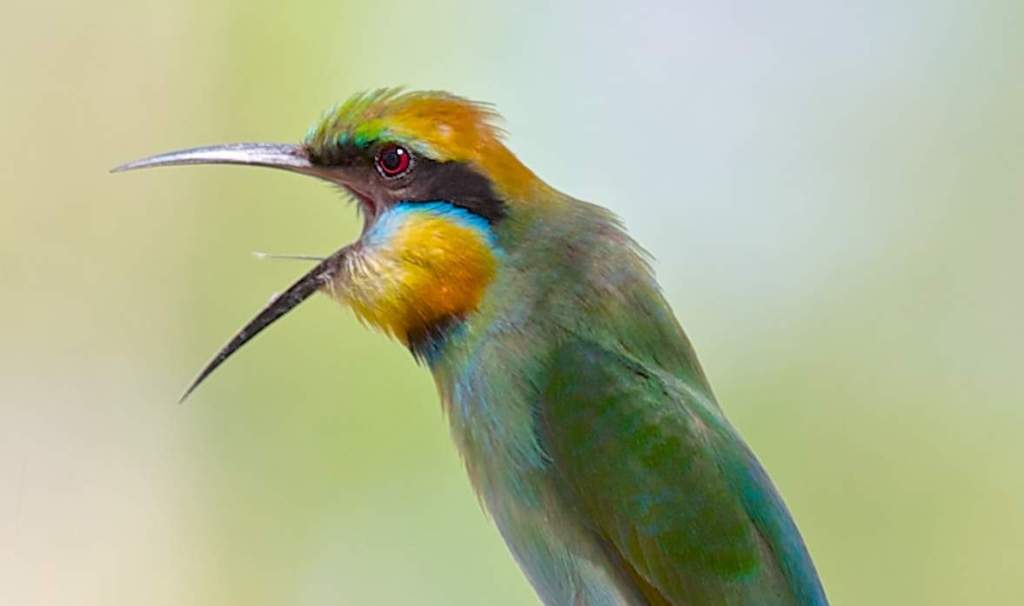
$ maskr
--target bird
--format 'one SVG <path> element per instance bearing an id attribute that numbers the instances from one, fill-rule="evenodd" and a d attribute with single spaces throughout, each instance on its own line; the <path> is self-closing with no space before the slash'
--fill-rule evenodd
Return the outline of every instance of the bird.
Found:
<path id="1" fill-rule="evenodd" d="M 335 185 L 353 201 L 364 221 L 360 237 L 327 257 L 276 296 L 218 352 L 186 391 L 183 400 L 220 365 L 257 334 L 318 291 L 350 308 L 358 319 L 402 344 L 432 374 L 453 438 L 479 500 L 545 606 L 826 605 L 828 600 L 804 541 L 783 500 L 754 454 L 723 414 L 693 348 L 655 278 L 650 259 L 612 211 L 563 193 L 541 179 L 511 152 L 495 107 L 445 92 L 386 88 L 356 94 L 325 112 L 298 144 L 245 143 L 193 148 L 152 156 L 114 168 L 113 172 L 174 165 L 229 164 L 267 167 L 315 177 Z"/>

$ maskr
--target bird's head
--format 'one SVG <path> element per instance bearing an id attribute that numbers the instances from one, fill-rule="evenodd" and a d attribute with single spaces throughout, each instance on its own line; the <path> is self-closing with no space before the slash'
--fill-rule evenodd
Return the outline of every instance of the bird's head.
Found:
<path id="1" fill-rule="evenodd" d="M 355 96 L 328 112 L 311 129 L 301 144 L 244 143 L 197 148 L 157 155 L 123 165 L 114 171 L 185 164 L 234 164 L 270 167 L 313 176 L 335 183 L 356 200 L 365 220 L 360 239 L 331 255 L 277 297 L 217 354 L 185 395 L 257 333 L 320 289 L 352 307 L 358 317 L 403 342 L 420 355 L 428 356 L 439 340 L 477 310 L 514 242 L 505 226 L 518 215 L 528 214 L 526 207 L 544 185 L 502 143 L 494 112 L 487 106 L 440 92 L 406 92 L 390 89 Z"/>

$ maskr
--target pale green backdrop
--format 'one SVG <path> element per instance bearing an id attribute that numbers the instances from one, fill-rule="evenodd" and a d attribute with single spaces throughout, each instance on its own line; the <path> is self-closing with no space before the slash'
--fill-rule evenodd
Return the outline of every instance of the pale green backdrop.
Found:
<path id="1" fill-rule="evenodd" d="M 1024 278 L 1024 44 L 1020 1 L 547 3 L 543 2 L 91 2 L 6 0 L 0 36 L 0 605 L 520 605 L 537 603 L 467 486 L 428 376 L 397 346 L 368 331 L 325 298 L 315 299 L 258 338 L 181 407 L 174 402 L 197 369 L 274 292 L 305 270 L 301 263 L 257 261 L 248 252 L 325 253 L 358 236 L 358 221 L 336 193 L 310 179 L 237 168 L 174 169 L 113 176 L 106 169 L 135 157 L 178 147 L 241 140 L 297 141 L 322 110 L 355 91 L 384 85 L 441 88 L 495 103 L 506 116 L 512 146 L 540 175 L 563 190 L 613 207 L 657 258 L 657 270 L 728 412 L 775 478 L 801 526 L 834 605 L 1024 603 L 1019 575 L 1024 556 Z"/>

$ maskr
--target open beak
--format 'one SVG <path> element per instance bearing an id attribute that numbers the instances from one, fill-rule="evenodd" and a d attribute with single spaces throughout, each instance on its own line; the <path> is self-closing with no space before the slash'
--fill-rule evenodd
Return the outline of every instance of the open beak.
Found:
<path id="1" fill-rule="evenodd" d="M 153 167 L 204 164 L 234 164 L 275 168 L 325 178 L 325 173 L 311 162 L 305 149 L 299 145 L 258 143 L 242 143 L 194 148 L 166 153 L 134 161 L 114 168 L 111 172 L 120 172 Z M 272 299 L 269 304 L 235 334 L 230 340 L 203 369 L 181 397 L 181 403 L 215 370 L 233 354 L 264 329 L 304 301 L 314 293 L 331 283 L 348 249 L 347 245 L 325 259 L 301 277 L 286 290 Z"/>

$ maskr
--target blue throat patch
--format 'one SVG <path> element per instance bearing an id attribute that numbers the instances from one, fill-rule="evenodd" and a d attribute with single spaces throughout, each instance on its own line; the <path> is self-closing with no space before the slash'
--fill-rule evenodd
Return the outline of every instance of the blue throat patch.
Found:
<path id="1" fill-rule="evenodd" d="M 413 213 L 423 213 L 447 219 L 481 233 L 496 254 L 500 254 L 501 249 L 490 223 L 484 218 L 466 209 L 445 201 L 436 201 L 412 202 L 400 202 L 380 216 L 375 224 L 367 235 L 367 242 L 371 244 L 378 244 L 390 238 L 406 216 Z"/>

